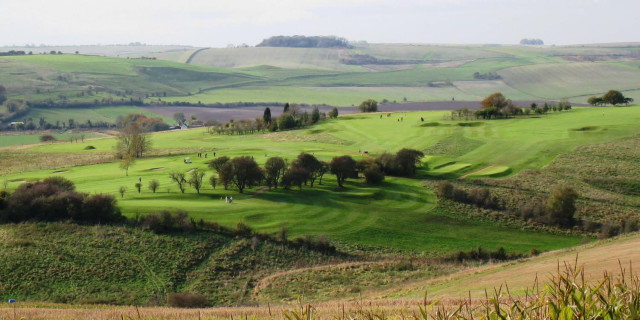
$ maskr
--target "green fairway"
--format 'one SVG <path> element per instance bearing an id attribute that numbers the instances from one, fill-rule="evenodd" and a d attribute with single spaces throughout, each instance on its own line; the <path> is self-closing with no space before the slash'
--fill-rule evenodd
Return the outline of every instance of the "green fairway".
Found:
<path id="1" fill-rule="evenodd" d="M 19 145 L 26 145 L 40 143 L 40 138 L 42 134 L 7 134 L 5 135 L 0 135 L 0 147 L 14 146 Z M 63 141 L 68 140 L 78 135 L 70 132 L 61 134 L 54 133 L 50 134 L 59 141 Z M 98 134 L 92 133 L 83 133 L 85 139 L 89 139 L 99 137 L 103 136 Z"/>
<path id="2" fill-rule="evenodd" d="M 109 193 L 117 196 L 125 214 L 130 216 L 166 209 L 188 211 L 193 218 L 214 221 L 231 226 L 241 219 L 260 231 L 275 232 L 285 223 L 293 236 L 322 233 L 344 245 L 360 245 L 435 253 L 472 249 L 480 245 L 490 248 L 503 247 L 521 252 L 534 248 L 546 250 L 576 244 L 579 240 L 574 237 L 553 235 L 504 227 L 495 222 L 471 219 L 436 206 L 436 199 L 432 191 L 422 185 L 421 180 L 388 177 L 381 186 L 368 186 L 361 180 L 349 180 L 344 190 L 337 189 L 334 175 L 326 174 L 322 185 L 301 190 L 266 190 L 261 187 L 246 190 L 244 194 L 218 187 L 214 190 L 207 184 L 199 196 L 191 187 L 182 195 L 167 174 L 173 170 L 186 172 L 194 168 L 207 169 L 206 180 L 211 173 L 206 164 L 214 153 L 231 157 L 242 155 L 253 156 L 261 166 L 270 155 L 293 159 L 300 152 L 309 152 L 326 161 L 337 155 L 350 154 L 359 159 L 358 150 L 374 156 L 386 151 L 394 152 L 403 147 L 424 150 L 428 157 L 418 176 L 454 178 L 469 174 L 473 177 L 491 177 L 509 175 L 527 169 L 541 168 L 557 156 L 581 145 L 612 141 L 637 134 L 636 124 L 640 114 L 639 107 L 579 108 L 566 112 L 504 120 L 464 122 L 445 120 L 448 112 L 422 112 L 386 114 L 356 115 L 342 117 L 316 125 L 313 129 L 241 136 L 212 135 L 201 129 L 157 133 L 152 135 L 152 144 L 157 151 L 171 155 L 138 160 L 126 176 L 116 162 L 6 175 L 10 190 L 22 182 L 57 175 L 69 178 L 76 183 L 78 190 L 91 193 Z M 43 145 L 31 148 L 32 152 L 59 154 L 78 154 L 112 151 L 115 144 L 115 139 L 100 139 L 84 143 Z M 160 181 L 160 187 L 154 195 L 146 186 L 152 178 Z M 142 193 L 137 193 L 134 184 L 142 179 Z M 127 188 L 123 199 L 117 192 L 120 185 Z M 224 196 L 234 196 L 234 204 L 225 203 Z M 207 159 L 195 157 L 198 151 L 207 154 Z M 83 150 L 86 145 L 93 145 L 96 150 Z M 193 163 L 185 164 L 184 157 L 190 157 Z M 598 128 L 584 131 L 583 127 Z"/>

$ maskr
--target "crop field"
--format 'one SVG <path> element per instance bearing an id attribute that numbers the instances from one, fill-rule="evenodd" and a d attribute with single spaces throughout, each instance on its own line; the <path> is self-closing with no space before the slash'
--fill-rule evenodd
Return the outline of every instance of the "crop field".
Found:
<path id="1" fill-rule="evenodd" d="M 242 86 L 244 87 L 216 89 L 186 97 L 167 98 L 166 101 L 175 102 L 173 101 L 196 103 L 200 101 L 239 102 L 281 102 L 315 104 L 326 104 L 336 106 L 347 106 L 358 105 L 363 101 L 370 98 L 380 101 L 384 100 L 402 102 L 405 97 L 409 101 L 436 101 L 449 100 L 453 97 L 461 101 L 478 101 L 481 96 L 471 95 L 450 86 L 441 88 L 421 87 L 355 87 L 351 86 L 327 87 L 306 87 L 284 86 L 280 87 L 258 86 Z"/>
<path id="2" fill-rule="evenodd" d="M 463 271 L 456 275 L 442 278 L 436 281 L 426 281 L 421 284 L 416 283 L 383 295 L 389 298 L 411 297 L 419 298 L 424 296 L 426 290 L 431 298 L 445 297 L 452 298 L 467 298 L 470 293 L 472 297 L 479 298 L 484 297 L 485 290 L 492 290 L 508 284 L 510 292 L 516 295 L 523 295 L 526 289 L 532 290 L 537 278 L 538 283 L 547 282 L 551 275 L 556 274 L 558 269 L 563 270 L 565 265 L 575 265 L 583 267 L 585 271 L 584 277 L 588 281 L 593 281 L 606 272 L 619 276 L 624 268 L 627 274 L 634 272 L 636 266 L 640 261 L 640 252 L 636 249 L 637 243 L 640 239 L 637 234 L 620 237 L 614 241 L 609 240 L 594 244 L 590 244 L 565 250 L 561 250 L 521 261 L 507 263 L 475 269 L 471 272 Z"/>
<path id="3" fill-rule="evenodd" d="M 236 68 L 261 66 L 265 65 L 283 68 L 294 69 L 316 69 L 339 70 L 360 69 L 357 67 L 350 67 L 340 64 L 339 59 L 344 50 L 333 49 L 283 48 L 269 47 L 259 47 L 255 48 L 239 48 L 209 49 L 198 52 L 190 63 L 194 64 L 205 65 L 224 68 Z"/>
<path id="4" fill-rule="evenodd" d="M 177 102 L 202 103 L 258 102 L 291 102 L 351 106 L 369 98 L 393 101 L 444 101 L 453 98 L 462 101 L 476 101 L 494 92 L 502 92 L 513 100 L 547 99 L 554 100 L 569 98 L 572 102 L 584 103 L 589 95 L 601 95 L 609 89 L 627 91 L 632 98 L 637 96 L 640 71 L 634 47 L 561 47 L 384 45 L 358 46 L 352 49 L 322 49 L 259 47 L 247 48 L 201 49 L 186 47 L 133 48 L 126 53 L 126 46 L 104 48 L 106 57 L 68 54 L 60 55 L 38 54 L 0 59 L 0 83 L 8 88 L 9 97 L 34 101 L 52 100 L 58 102 L 91 102 L 95 100 L 141 98 L 147 103 Z M 474 78 L 475 72 L 483 76 L 497 73 L 502 79 Z M 368 58 L 350 65 L 349 59 Z M 139 59 L 154 56 L 157 60 Z M 96 89 L 87 95 L 89 87 Z"/>
<path id="5" fill-rule="evenodd" d="M 633 70 L 610 63 L 570 63 L 561 65 L 555 64 L 537 65 L 509 68 L 500 71 L 499 73 L 507 84 L 516 89 L 534 96 L 546 99 L 560 99 L 566 97 L 584 96 L 591 95 L 606 87 L 617 88 L 621 90 L 637 90 L 640 82 L 640 73 L 638 69 Z M 564 90 L 555 90 L 559 87 L 564 87 Z"/>

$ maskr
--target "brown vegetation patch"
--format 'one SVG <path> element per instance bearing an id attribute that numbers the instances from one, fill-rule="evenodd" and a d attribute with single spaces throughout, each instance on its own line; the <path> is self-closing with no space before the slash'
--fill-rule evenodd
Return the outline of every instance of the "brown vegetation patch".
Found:
<path id="1" fill-rule="evenodd" d="M 330 144 L 347 145 L 351 144 L 351 142 L 341 139 L 327 133 L 323 133 L 309 134 L 305 135 L 300 133 L 296 131 L 285 131 L 283 132 L 279 132 L 264 134 L 263 138 L 276 142 L 312 142 Z"/>
<path id="2" fill-rule="evenodd" d="M 148 169 L 148 171 L 158 171 L 163 170 L 166 168 L 164 167 L 156 167 Z"/>
<path id="3" fill-rule="evenodd" d="M 453 61 L 435 62 L 427 63 L 423 64 L 424 67 L 435 68 L 453 68 L 458 67 L 471 62 L 475 61 L 475 59 L 470 59 L 472 60 L 461 60 Z"/>

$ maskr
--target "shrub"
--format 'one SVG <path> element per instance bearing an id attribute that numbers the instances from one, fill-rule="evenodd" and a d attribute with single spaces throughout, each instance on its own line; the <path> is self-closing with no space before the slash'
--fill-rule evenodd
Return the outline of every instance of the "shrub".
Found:
<path id="1" fill-rule="evenodd" d="M 95 195 L 89 196 L 76 192 L 72 182 L 61 177 L 53 177 L 34 183 L 25 183 L 19 186 L 9 198 L 6 204 L 6 208 L 0 216 L 0 221 L 18 222 L 31 220 L 38 221 L 52 221 L 71 220 L 79 222 L 118 222 L 124 220 L 116 205 L 114 197 L 106 195 Z"/>
<path id="2" fill-rule="evenodd" d="M 620 229 L 621 231 L 620 225 L 619 225 L 612 223 L 606 223 L 604 224 L 603 224 L 599 234 L 598 236 L 600 239 L 604 239 L 614 237 L 620 234 Z"/>
<path id="3" fill-rule="evenodd" d="M 363 173 L 365 177 L 366 182 L 370 184 L 377 184 L 381 183 L 384 179 L 385 178 L 384 174 L 377 165 L 372 165 L 365 169 Z"/>
<path id="4" fill-rule="evenodd" d="M 550 223 L 565 227 L 573 226 L 574 222 L 574 216 L 576 209 L 575 202 L 579 195 L 571 187 L 560 185 L 561 186 L 556 186 L 551 190 L 551 194 L 547 201 L 547 206 Z"/>
<path id="5" fill-rule="evenodd" d="M 173 307 L 184 308 L 198 308 L 205 307 L 208 302 L 206 298 L 202 295 L 197 293 L 177 293 L 173 294 L 170 294 L 167 299 L 168 304 Z"/>
<path id="6" fill-rule="evenodd" d="M 82 213 L 83 215 L 81 220 L 84 221 L 101 223 L 110 222 L 121 222 L 125 220 L 125 218 L 121 213 L 120 209 L 116 205 L 117 202 L 114 196 L 106 194 L 96 194 L 88 196 L 84 199 Z"/>
<path id="7" fill-rule="evenodd" d="M 86 150 L 92 150 L 96 149 L 94 146 L 90 145 L 88 146 L 87 146 L 83 149 Z"/>
<path id="8" fill-rule="evenodd" d="M 235 231 L 236 235 L 246 237 L 251 235 L 252 233 L 253 232 L 251 228 L 242 221 L 239 221 L 236 225 L 236 229 Z"/>
<path id="9" fill-rule="evenodd" d="M 158 180 L 154 179 L 149 182 L 149 188 L 154 194 L 158 188 L 160 184 L 159 184 Z"/>
<path id="10" fill-rule="evenodd" d="M 455 188 L 451 182 L 444 180 L 437 183 L 435 192 L 438 197 L 441 198 L 449 199 L 453 199 L 454 191 Z"/>
<path id="11" fill-rule="evenodd" d="M 144 228 L 159 234 L 163 233 L 167 233 L 180 231 L 185 232 L 190 231 L 194 229 L 194 223 L 188 217 L 187 212 L 180 210 L 173 214 L 167 210 L 163 210 L 162 212 L 156 213 L 151 213 L 140 220 L 140 225 Z"/>

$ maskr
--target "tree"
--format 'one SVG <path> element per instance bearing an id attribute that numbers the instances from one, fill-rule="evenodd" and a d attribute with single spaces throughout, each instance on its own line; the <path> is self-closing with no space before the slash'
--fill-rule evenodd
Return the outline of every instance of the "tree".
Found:
<path id="1" fill-rule="evenodd" d="M 425 156 L 421 151 L 413 149 L 408 149 L 404 148 L 396 153 L 395 158 L 395 164 L 399 174 L 403 176 L 410 177 L 414 176 L 416 172 L 417 166 L 421 165 L 421 158 Z"/>
<path id="2" fill-rule="evenodd" d="M 220 169 L 218 173 L 219 181 L 223 184 L 224 190 L 227 190 L 229 186 L 232 182 L 233 174 L 233 166 L 230 162 L 226 162 Z"/>
<path id="3" fill-rule="evenodd" d="M 6 89 L 3 85 L 0 85 L 0 105 L 1 105 L 7 100 L 7 96 Z"/>
<path id="4" fill-rule="evenodd" d="M 232 159 L 230 163 L 232 167 L 232 174 L 231 179 L 232 183 L 236 186 L 240 193 L 243 193 L 243 190 L 247 187 L 252 187 L 260 183 L 264 178 L 264 172 L 252 158 L 247 156 L 240 156 Z"/>
<path id="5" fill-rule="evenodd" d="M 219 174 L 221 170 L 221 169 L 230 159 L 226 156 L 222 156 L 220 157 L 219 157 L 210 161 L 209 160 L 208 166 L 213 169 Z"/>
<path id="6" fill-rule="evenodd" d="M 172 181 L 179 185 L 178 186 L 182 194 L 185 192 L 185 186 L 187 182 L 185 178 L 186 174 L 178 171 L 171 171 L 169 175 Z"/>
<path id="7" fill-rule="evenodd" d="M 598 106 L 603 104 L 603 99 L 600 97 L 592 96 L 587 99 L 587 101 L 588 103 L 594 106 Z"/>
<path id="8" fill-rule="evenodd" d="M 51 142 L 56 141 L 56 138 L 54 136 L 50 135 L 46 134 L 48 135 L 44 135 L 40 136 L 40 141 L 43 142 Z"/>
<path id="9" fill-rule="evenodd" d="M 485 98 L 481 103 L 483 109 L 487 109 L 493 107 L 499 110 L 507 106 L 507 100 L 503 95 L 502 93 L 498 92 L 496 92 Z"/>
<path id="10" fill-rule="evenodd" d="M 285 130 L 293 128 L 296 126 L 296 122 L 294 118 L 291 114 L 287 113 L 284 113 L 279 117 L 278 126 L 280 130 Z"/>
<path id="11" fill-rule="evenodd" d="M 120 186 L 118 192 L 119 190 L 119 194 L 120 192 L 122 199 L 124 196 L 125 191 L 126 193 L 126 187 L 122 186 Z"/>
<path id="12" fill-rule="evenodd" d="M 128 175 L 128 170 L 135 162 L 135 158 L 132 153 L 128 152 L 124 152 L 126 153 L 120 154 L 121 158 L 120 165 L 119 165 L 121 169 L 125 170 L 126 174 L 127 177 Z"/>
<path id="13" fill-rule="evenodd" d="M 605 103 L 610 104 L 616 106 L 614 105 L 625 103 L 625 98 L 623 94 L 619 91 L 615 90 L 609 90 L 607 93 L 602 96 L 602 101 Z"/>
<path id="14" fill-rule="evenodd" d="M 337 118 L 339 113 L 337 107 L 334 107 L 329 113 L 329 118 L 335 119 L 336 118 Z"/>
<path id="15" fill-rule="evenodd" d="M 194 169 L 191 174 L 191 176 L 188 182 L 197 192 L 198 195 L 200 190 L 203 184 L 203 178 L 205 174 L 205 172 L 200 170 L 201 169 Z"/>
<path id="16" fill-rule="evenodd" d="M 318 122 L 320 118 L 320 114 L 319 109 L 317 106 L 314 106 L 311 117 L 311 122 L 315 124 L 316 123 Z"/>
<path id="17" fill-rule="evenodd" d="M 141 193 L 141 190 L 142 184 L 139 182 L 135 184 L 136 190 L 137 188 L 138 193 Z"/>
<path id="18" fill-rule="evenodd" d="M 285 104 L 283 109 L 283 113 L 285 113 L 289 112 L 290 106 L 288 102 L 286 103 Z"/>
<path id="19" fill-rule="evenodd" d="M 124 126 L 119 129 L 116 150 L 117 156 L 122 159 L 126 154 L 130 154 L 136 158 L 141 158 L 143 154 L 151 149 L 151 139 L 143 130 L 138 124 L 134 123 L 132 124 L 123 122 Z"/>
<path id="20" fill-rule="evenodd" d="M 384 179 L 385 178 L 384 174 L 378 165 L 374 163 L 364 169 L 363 173 L 365 177 L 366 182 L 370 184 L 376 184 L 381 183 Z"/>
<path id="21" fill-rule="evenodd" d="M 552 223 L 567 227 L 573 225 L 574 221 L 574 215 L 576 211 L 575 202 L 578 197 L 577 192 L 571 187 L 564 185 L 558 185 L 552 188 L 550 196 L 547 201 L 547 208 L 549 211 L 549 217 Z"/>
<path id="22" fill-rule="evenodd" d="M 216 185 L 217 183 L 217 179 L 215 175 L 211 175 L 209 179 L 209 182 L 213 189 L 215 190 Z"/>
<path id="23" fill-rule="evenodd" d="M 283 158 L 277 157 L 272 157 L 266 160 L 265 167 L 265 171 L 266 181 L 269 188 L 273 187 L 277 189 L 280 181 L 285 173 L 287 168 L 287 162 Z"/>
<path id="24" fill-rule="evenodd" d="M 149 186 L 148 186 L 150 190 L 151 190 L 154 194 L 159 187 L 159 183 L 158 180 L 154 179 L 149 182 Z"/>
<path id="25" fill-rule="evenodd" d="M 272 119 L 271 112 L 269 107 L 266 107 L 263 114 L 263 120 L 264 124 L 268 126 L 271 123 Z"/>
<path id="26" fill-rule="evenodd" d="M 309 178 L 309 172 L 304 168 L 300 166 L 292 166 L 284 175 L 282 178 L 282 184 L 285 189 L 289 189 L 291 185 L 299 186 L 298 187 L 301 191 L 302 186 Z"/>
<path id="27" fill-rule="evenodd" d="M 180 125 L 186 122 L 186 119 L 184 113 L 180 112 L 176 113 L 174 113 L 173 118 L 176 121 L 177 125 Z"/>
<path id="28" fill-rule="evenodd" d="M 355 160 L 346 154 L 345 156 L 335 157 L 332 160 L 330 164 L 331 168 L 331 173 L 336 175 L 337 181 L 340 188 L 343 188 L 343 184 L 345 180 L 355 172 L 356 168 L 356 164 Z"/>
<path id="29" fill-rule="evenodd" d="M 320 161 L 321 165 L 317 174 L 319 182 L 317 183 L 320 185 L 322 185 L 322 179 L 325 173 L 329 171 L 330 169 L 330 164 L 324 161 Z"/>
<path id="30" fill-rule="evenodd" d="M 322 163 L 314 156 L 310 154 L 302 152 L 298 155 L 297 159 L 292 162 L 291 167 L 300 167 L 305 169 L 308 173 L 308 179 L 312 188 L 315 181 L 320 175 L 321 173 L 324 174 L 323 169 Z"/>
<path id="31" fill-rule="evenodd" d="M 361 112 L 376 112 L 378 108 L 378 104 L 376 100 L 370 99 L 363 101 L 358 107 Z"/>

